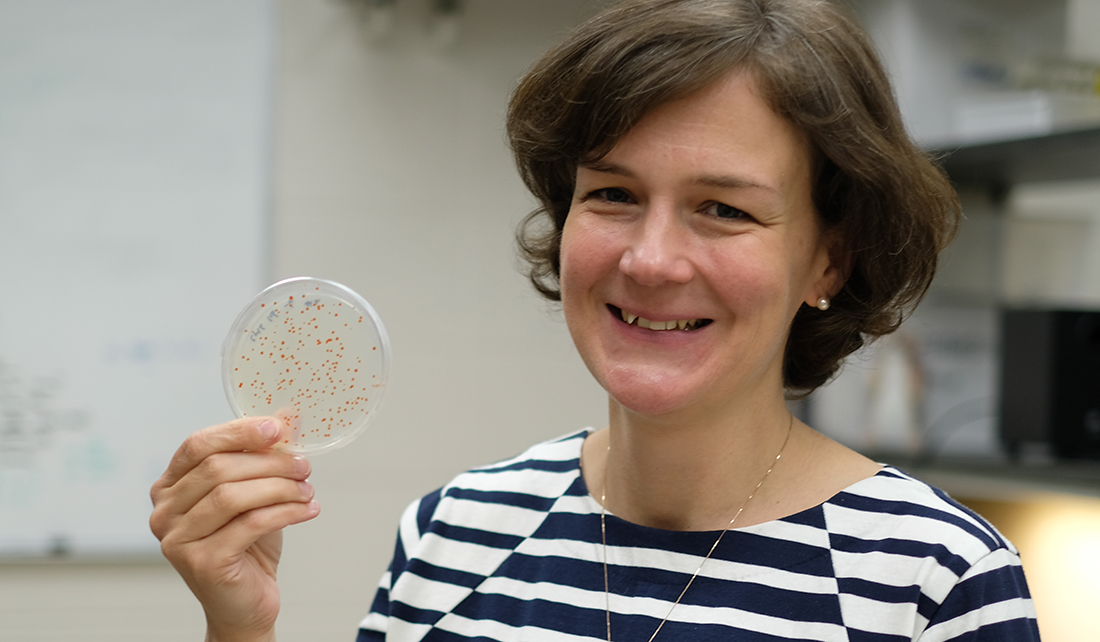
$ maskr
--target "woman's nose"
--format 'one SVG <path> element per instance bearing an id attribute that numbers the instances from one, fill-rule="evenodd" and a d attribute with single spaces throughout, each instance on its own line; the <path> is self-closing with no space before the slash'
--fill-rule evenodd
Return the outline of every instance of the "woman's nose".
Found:
<path id="1" fill-rule="evenodd" d="M 685 283 L 691 279 L 693 270 L 688 253 L 688 235 L 676 212 L 671 208 L 650 206 L 631 228 L 631 236 L 620 260 L 620 270 L 639 284 L 653 286 L 671 283 Z"/>

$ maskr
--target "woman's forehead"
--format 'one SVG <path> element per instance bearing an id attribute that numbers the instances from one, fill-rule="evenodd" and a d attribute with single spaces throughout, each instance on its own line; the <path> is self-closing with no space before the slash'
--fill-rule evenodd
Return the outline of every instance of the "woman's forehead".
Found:
<path id="1" fill-rule="evenodd" d="M 620 172 L 633 170 L 629 164 L 663 160 L 674 160 L 687 171 L 695 172 L 695 181 L 719 185 L 755 185 L 766 189 L 779 190 L 792 180 L 801 180 L 811 173 L 812 161 L 811 145 L 804 133 L 774 111 L 761 91 L 755 73 L 737 68 L 705 88 L 683 98 L 661 104 L 649 112 L 600 159 L 581 165 L 611 167 Z"/>

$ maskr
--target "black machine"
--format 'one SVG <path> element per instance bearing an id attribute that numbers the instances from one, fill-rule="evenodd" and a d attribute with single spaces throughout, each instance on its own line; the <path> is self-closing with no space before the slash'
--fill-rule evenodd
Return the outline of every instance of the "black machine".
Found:
<path id="1" fill-rule="evenodd" d="M 1000 412 L 1000 436 L 1009 453 L 1018 454 L 1024 443 L 1046 443 L 1057 458 L 1100 460 L 1100 312 L 1077 310 L 1005 310 L 1002 317 L 1002 369 Z"/>

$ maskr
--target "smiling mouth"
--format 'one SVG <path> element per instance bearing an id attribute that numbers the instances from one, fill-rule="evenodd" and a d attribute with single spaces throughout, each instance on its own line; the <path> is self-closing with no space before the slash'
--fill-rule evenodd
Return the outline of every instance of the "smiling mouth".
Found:
<path id="1" fill-rule="evenodd" d="M 607 305 L 613 314 L 629 325 L 635 325 L 642 328 L 655 331 L 665 331 L 669 330 L 690 331 L 696 330 L 710 324 L 713 320 L 707 319 L 687 319 L 664 321 L 653 321 L 627 312 L 615 306 Z"/>

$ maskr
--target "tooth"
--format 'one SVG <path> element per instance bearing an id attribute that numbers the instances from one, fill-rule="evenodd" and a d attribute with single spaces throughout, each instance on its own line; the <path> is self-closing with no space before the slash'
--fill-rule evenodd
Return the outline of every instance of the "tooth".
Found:
<path id="1" fill-rule="evenodd" d="M 637 326 L 647 329 L 652 329 L 651 322 L 647 319 L 641 317 L 637 317 Z"/>
<path id="2" fill-rule="evenodd" d="M 623 314 L 625 321 L 629 324 L 633 324 L 638 317 L 635 315 L 625 312 Z"/>
<path id="3" fill-rule="evenodd" d="M 676 322 L 679 329 L 680 330 L 685 330 L 689 324 L 689 321 L 685 320 L 680 320 Z"/>

